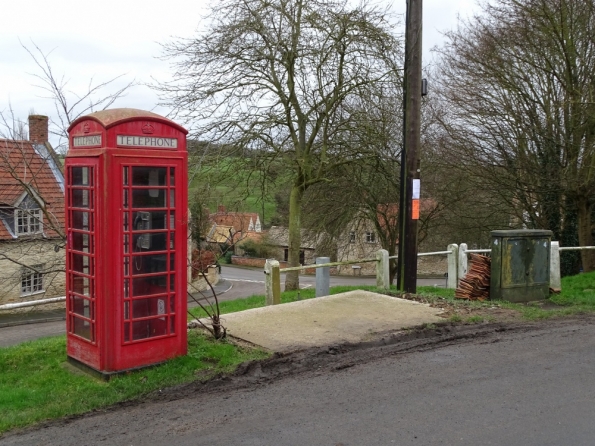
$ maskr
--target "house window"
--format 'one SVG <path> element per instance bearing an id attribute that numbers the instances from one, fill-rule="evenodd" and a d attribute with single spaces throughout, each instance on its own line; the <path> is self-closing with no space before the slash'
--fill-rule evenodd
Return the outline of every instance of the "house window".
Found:
<path id="1" fill-rule="evenodd" d="M 41 292 L 43 292 L 43 273 L 39 271 L 44 269 L 44 265 L 35 265 L 29 268 L 24 268 L 21 274 L 21 296 L 25 296 Z"/>
<path id="2" fill-rule="evenodd" d="M 366 243 L 376 243 L 376 234 L 373 232 L 366 232 L 366 237 L 365 235 Z"/>
<path id="3" fill-rule="evenodd" d="M 40 233 L 43 231 L 42 216 L 42 211 L 39 209 L 16 209 L 15 211 L 16 235 L 27 235 Z"/>
<path id="4" fill-rule="evenodd" d="M 355 231 L 350 231 L 349 236 L 349 243 L 355 243 L 356 241 L 356 235 Z"/>

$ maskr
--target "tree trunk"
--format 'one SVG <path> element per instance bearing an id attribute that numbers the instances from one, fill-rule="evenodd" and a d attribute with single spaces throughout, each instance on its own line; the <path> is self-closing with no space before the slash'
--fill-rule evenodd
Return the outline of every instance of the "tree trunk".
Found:
<path id="1" fill-rule="evenodd" d="M 301 208 L 304 191 L 302 186 L 294 184 L 291 189 L 289 206 L 288 251 L 288 257 L 289 267 L 299 266 L 301 242 Z M 286 274 L 285 291 L 299 289 L 299 271 L 291 271 Z"/>
<path id="2" fill-rule="evenodd" d="M 592 228 L 591 215 L 592 207 L 589 203 L 587 197 L 579 197 L 577 202 L 578 210 L 578 237 L 580 246 L 592 246 L 593 244 Z M 581 256 L 583 272 L 587 272 L 595 270 L 595 252 L 591 250 L 581 250 Z"/>

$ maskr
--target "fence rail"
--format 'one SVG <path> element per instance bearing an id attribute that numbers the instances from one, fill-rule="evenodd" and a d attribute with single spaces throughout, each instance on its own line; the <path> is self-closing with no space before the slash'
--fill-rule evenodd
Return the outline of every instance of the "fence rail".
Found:
<path id="1" fill-rule="evenodd" d="M 491 249 L 468 249 L 467 244 L 461 243 L 460 245 L 452 244 L 444 251 L 418 253 L 418 257 L 422 257 L 438 255 L 446 255 L 448 264 L 447 279 L 447 288 L 457 288 L 459 281 L 468 273 L 468 255 L 474 253 L 491 255 Z M 389 256 L 386 250 L 379 250 L 376 259 L 363 259 L 339 262 L 331 262 L 279 269 L 277 264 L 278 272 L 299 271 L 314 268 L 314 269 L 369 262 L 378 262 L 376 277 L 378 289 L 389 289 L 389 279 L 388 266 L 389 260 L 397 259 L 399 256 Z M 559 247 L 559 242 L 552 240 L 550 255 L 550 288 L 561 289 L 561 282 L 559 252 L 577 250 L 595 250 L 595 246 L 573 247 Z M 279 302 L 280 288 L 280 283 L 276 283 L 265 281 L 265 292 L 267 296 L 267 305 Z M 317 274 L 317 289 L 326 289 L 328 283 L 319 284 Z M 325 280 L 329 280 L 328 275 L 321 275 Z M 273 292 L 273 284 L 278 291 Z M 267 267 L 272 271 L 271 266 Z M 265 265 L 265 273 L 267 273 Z"/>
<path id="2" fill-rule="evenodd" d="M 377 286 L 382 289 L 388 289 L 390 285 L 388 268 L 390 260 L 399 258 L 396 256 L 388 256 L 387 250 L 379 250 L 376 258 L 359 259 L 350 261 L 332 262 L 295 267 L 279 268 L 279 261 L 267 260 L 265 267 L 266 278 L 265 283 L 266 305 L 280 303 L 280 272 L 299 271 L 314 268 L 314 269 L 371 262 L 378 262 L 377 273 Z M 447 250 L 423 253 L 418 253 L 418 257 L 422 257 L 438 255 L 446 255 L 448 260 L 447 283 L 447 288 L 456 288 L 460 280 L 467 274 L 468 266 L 468 253 L 491 253 L 491 249 L 467 249 L 466 243 L 460 245 L 454 244 L 449 245 Z M 552 241 L 550 255 L 550 288 L 561 289 L 560 258 L 560 251 L 595 250 L 595 246 L 560 247 L 558 241 Z M 59 297 L 0 305 L 0 311 L 65 301 L 65 296 Z"/>

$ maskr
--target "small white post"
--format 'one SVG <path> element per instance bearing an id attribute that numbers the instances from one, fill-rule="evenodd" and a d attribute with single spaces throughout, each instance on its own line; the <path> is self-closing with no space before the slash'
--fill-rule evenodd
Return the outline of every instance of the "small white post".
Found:
<path id="1" fill-rule="evenodd" d="M 447 288 L 452 289 L 456 289 L 458 282 L 458 275 L 457 277 L 458 269 L 458 258 L 459 248 L 457 244 L 450 244 L 446 249 L 451 252 L 447 256 L 448 267 L 447 274 Z"/>
<path id="2" fill-rule="evenodd" d="M 327 296 L 330 294 L 330 267 L 321 267 L 316 269 L 316 297 Z M 316 264 L 321 264 L 330 263 L 330 257 L 318 257 L 314 260 Z"/>
<path id="3" fill-rule="evenodd" d="M 467 247 L 467 243 L 461 243 L 459 246 L 458 261 L 457 285 L 462 278 L 464 278 L 468 271 L 468 264 Z"/>
<path id="4" fill-rule="evenodd" d="M 376 257 L 378 261 L 376 270 L 377 288 L 380 289 L 386 290 L 390 289 L 390 284 L 389 277 L 390 279 L 389 268 L 389 255 L 388 251 L 384 249 L 379 249 L 376 254 Z"/>
<path id="5" fill-rule="evenodd" d="M 267 259 L 265 263 L 265 267 L 264 271 L 265 275 L 265 305 L 275 305 L 280 303 L 280 272 L 279 261 L 272 259 Z"/>
<path id="6" fill-rule="evenodd" d="M 559 241 L 551 241 L 550 256 L 550 288 L 557 290 L 561 290 L 561 279 L 560 264 L 560 260 Z"/>

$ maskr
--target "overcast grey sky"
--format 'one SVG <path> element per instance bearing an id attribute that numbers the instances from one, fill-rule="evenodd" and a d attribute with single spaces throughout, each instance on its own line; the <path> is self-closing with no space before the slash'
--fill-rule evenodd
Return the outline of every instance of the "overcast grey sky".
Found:
<path id="1" fill-rule="evenodd" d="M 122 74 L 127 81 L 135 79 L 139 82 L 150 82 L 151 78 L 166 80 L 169 75 L 169 64 L 156 58 L 160 53 L 159 43 L 167 41 L 174 36 L 191 37 L 199 24 L 200 17 L 205 11 L 206 0 L 104 0 L 90 3 L 77 0 L 22 0 L 2 3 L 2 24 L 0 31 L 0 111 L 6 116 L 10 104 L 17 119 L 25 120 L 30 111 L 55 117 L 53 102 L 43 98 L 43 92 L 33 86 L 39 82 L 31 75 L 40 72 L 19 42 L 31 47 L 32 40 L 46 53 L 51 52 L 49 59 L 55 75 L 68 81 L 69 91 L 85 91 L 91 78 L 97 83 Z M 467 17 L 476 9 L 475 0 L 424 0 L 424 65 L 430 61 L 429 49 L 443 41 L 440 32 L 456 27 L 457 16 Z M 127 96 L 116 103 L 113 107 L 131 107 L 154 111 L 166 115 L 169 111 L 157 107 L 157 97 L 147 86 L 137 86 L 130 90 Z M 406 0 L 397 0 L 392 3 L 396 13 L 405 13 Z"/>

